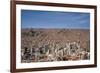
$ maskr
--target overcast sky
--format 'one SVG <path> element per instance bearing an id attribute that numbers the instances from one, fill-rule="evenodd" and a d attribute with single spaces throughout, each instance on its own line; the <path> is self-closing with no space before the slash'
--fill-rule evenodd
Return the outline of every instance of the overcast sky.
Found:
<path id="1" fill-rule="evenodd" d="M 84 13 L 80 12 L 82 13 L 76 12 L 67 12 L 53 11 L 44 11 L 30 10 L 21 10 L 21 27 L 24 28 L 66 28 L 71 29 L 69 28 L 76 29 L 89 29 L 90 27 L 90 13 Z"/>

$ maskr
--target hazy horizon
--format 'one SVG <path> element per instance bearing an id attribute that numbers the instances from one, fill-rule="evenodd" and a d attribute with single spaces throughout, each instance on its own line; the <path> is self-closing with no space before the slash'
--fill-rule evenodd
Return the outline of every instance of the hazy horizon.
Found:
<path id="1" fill-rule="evenodd" d="M 28 27 L 23 27 L 20 29 L 83 29 L 90 30 L 90 28 L 38 28 L 32 27 L 34 28 Z"/>

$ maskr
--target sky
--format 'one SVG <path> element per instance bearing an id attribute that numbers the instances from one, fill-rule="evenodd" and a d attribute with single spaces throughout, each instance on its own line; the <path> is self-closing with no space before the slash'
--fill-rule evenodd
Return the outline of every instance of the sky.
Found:
<path id="1" fill-rule="evenodd" d="M 46 11 L 32 10 L 21 10 L 21 28 L 66 28 L 71 29 L 69 28 L 74 29 L 90 29 L 90 13 L 75 12 L 68 12 L 54 11 Z"/>

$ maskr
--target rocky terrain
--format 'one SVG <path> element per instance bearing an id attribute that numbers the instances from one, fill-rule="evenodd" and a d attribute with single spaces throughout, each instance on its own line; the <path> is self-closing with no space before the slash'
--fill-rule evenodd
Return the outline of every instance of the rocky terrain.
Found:
<path id="1" fill-rule="evenodd" d="M 87 29 L 35 29 L 31 28 L 31 29 L 26 28 L 22 28 L 21 33 L 21 61 L 22 63 L 27 62 L 43 62 L 47 61 L 45 62 L 52 61 L 61 61 L 78 60 L 84 60 L 89 59 L 90 55 L 89 56 L 90 46 L 90 31 Z"/>

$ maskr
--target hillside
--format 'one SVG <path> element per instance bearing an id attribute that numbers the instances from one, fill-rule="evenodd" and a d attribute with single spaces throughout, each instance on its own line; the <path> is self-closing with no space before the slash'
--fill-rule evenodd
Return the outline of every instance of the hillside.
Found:
<path id="1" fill-rule="evenodd" d="M 27 46 L 32 45 L 30 43 L 36 44 L 36 45 L 40 43 L 42 44 L 43 43 L 49 43 L 52 42 L 50 43 L 56 42 L 60 43 L 73 42 L 80 42 L 83 47 L 86 47 L 82 45 L 84 45 L 84 42 L 89 42 L 90 37 L 89 34 L 89 30 L 83 29 L 22 29 L 21 38 L 22 44 L 22 48 L 26 45 Z"/>
<path id="2" fill-rule="evenodd" d="M 21 46 L 22 52 L 24 55 L 22 57 L 22 62 L 27 62 L 27 61 L 31 62 L 35 61 L 36 62 L 41 61 L 45 62 L 44 61 L 54 61 L 71 60 L 80 60 L 89 59 L 90 43 L 90 33 L 88 29 L 30 29 L 26 28 L 28 29 L 22 29 L 21 32 Z M 49 59 L 49 55 L 51 56 Z M 74 58 L 73 56 L 74 54 Z M 42 59 L 41 57 L 42 55 Z M 33 58 L 34 56 L 34 60 Z M 46 56 L 46 60 L 45 59 Z"/>

